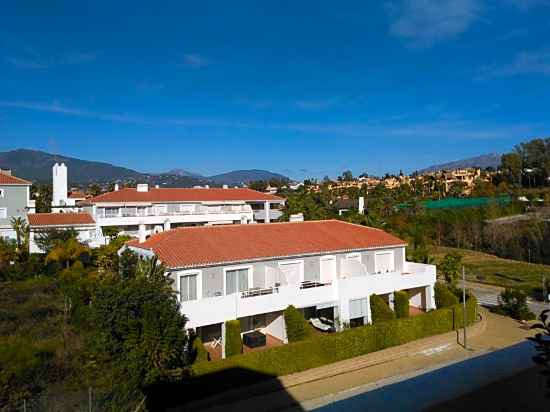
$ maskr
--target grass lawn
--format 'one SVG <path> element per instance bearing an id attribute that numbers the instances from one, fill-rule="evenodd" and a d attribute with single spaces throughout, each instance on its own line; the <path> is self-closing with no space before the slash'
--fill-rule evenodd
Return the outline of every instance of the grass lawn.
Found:
<path id="1" fill-rule="evenodd" d="M 447 253 L 458 252 L 463 256 L 463 260 L 466 271 L 466 276 L 468 280 L 506 287 L 519 287 L 527 289 L 540 288 L 543 274 L 550 280 L 550 266 L 538 264 L 529 264 L 524 262 L 501 258 L 485 253 L 463 249 L 443 247 L 433 248 L 431 253 L 434 257 L 437 265 Z"/>

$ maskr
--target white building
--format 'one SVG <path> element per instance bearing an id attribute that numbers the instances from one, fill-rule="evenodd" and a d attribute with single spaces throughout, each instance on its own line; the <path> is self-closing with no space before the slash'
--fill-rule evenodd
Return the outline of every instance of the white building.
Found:
<path id="1" fill-rule="evenodd" d="M 30 199 L 30 192 L 31 182 L 12 175 L 10 170 L 6 170 L 0 169 L 0 238 L 16 239 L 16 234 L 12 227 L 11 219 L 20 217 L 26 219 L 27 213 L 32 213 L 35 209 L 35 201 Z"/>
<path id="2" fill-rule="evenodd" d="M 281 216 L 280 208 L 284 203 L 284 199 L 276 196 L 244 188 L 151 188 L 146 184 L 138 184 L 136 188 L 127 188 L 119 189 L 116 185 L 114 191 L 102 194 L 79 203 L 83 211 L 90 213 L 101 228 L 116 227 L 124 234 L 138 237 L 143 240 L 150 235 L 181 226 L 212 225 L 251 223 L 259 221 L 269 222 Z"/>
<path id="3" fill-rule="evenodd" d="M 223 356 L 224 322 L 235 319 L 240 320 L 242 334 L 256 330 L 281 342 L 286 342 L 286 331 L 282 311 L 290 305 L 300 308 L 312 322 L 322 319 L 339 329 L 344 325 L 356 326 L 371 322 L 370 299 L 371 294 L 382 295 L 392 307 L 394 291 L 405 290 L 409 293 L 411 305 L 426 310 L 435 309 L 434 284 L 436 280 L 436 266 L 405 262 L 405 242 L 381 230 L 333 220 L 288 223 L 199 227 L 172 230 L 153 236 L 145 242 L 131 241 L 126 246 L 140 255 L 150 257 L 155 255 L 165 264 L 174 280 L 183 312 L 189 319 L 187 326 L 196 329 L 204 342 L 220 342 Z"/>
<path id="4" fill-rule="evenodd" d="M 34 213 L 27 216 L 30 230 L 29 239 L 29 253 L 44 253 L 37 244 L 35 239 L 42 233 L 49 230 L 61 230 L 72 229 L 76 230 L 78 234 L 77 238 L 80 242 L 92 247 L 98 247 L 104 243 L 104 239 L 100 228 L 90 214 L 86 213 L 75 213 L 70 212 L 66 213 Z"/>

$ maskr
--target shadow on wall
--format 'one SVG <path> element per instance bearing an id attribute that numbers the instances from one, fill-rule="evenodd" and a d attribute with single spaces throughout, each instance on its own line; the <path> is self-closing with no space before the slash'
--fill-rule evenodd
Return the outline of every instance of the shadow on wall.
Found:
<path id="1" fill-rule="evenodd" d="M 236 367 L 189 379 L 187 382 L 156 387 L 148 394 L 150 410 L 158 411 L 175 412 L 208 410 L 213 411 L 266 411 L 281 410 L 292 407 L 294 412 L 304 410 L 294 398 L 289 394 L 276 377 L 243 368 Z"/>

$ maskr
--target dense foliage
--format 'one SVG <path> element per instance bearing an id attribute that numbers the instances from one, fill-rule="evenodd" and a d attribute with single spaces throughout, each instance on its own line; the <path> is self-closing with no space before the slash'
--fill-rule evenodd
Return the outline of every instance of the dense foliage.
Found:
<path id="1" fill-rule="evenodd" d="M 494 310 L 497 312 L 511 317 L 518 320 L 530 320 L 535 319 L 535 315 L 530 310 L 527 304 L 527 295 L 523 290 L 508 288 L 500 294 L 500 305 Z"/>
<path id="2" fill-rule="evenodd" d="M 440 282 L 436 282 L 435 287 L 434 285 L 435 301 L 436 307 L 439 308 L 451 307 L 459 303 L 459 298 L 444 284 Z"/>
<path id="3" fill-rule="evenodd" d="M 395 314 L 394 313 L 384 299 L 377 295 L 373 294 L 370 297 L 370 302 L 371 314 L 373 323 L 377 323 L 379 322 L 391 320 L 395 318 Z"/>
<path id="4" fill-rule="evenodd" d="M 192 365 L 193 378 L 191 382 L 192 393 L 208 390 L 200 377 L 216 376 L 216 392 L 249 384 L 256 383 L 259 379 L 285 375 L 355 357 L 422 338 L 451 331 L 463 326 L 463 309 L 460 304 L 453 307 L 435 310 L 413 317 L 397 319 L 345 330 L 341 333 L 317 335 L 304 341 L 297 342 L 263 351 L 253 352 L 214 362 L 206 362 Z M 467 301 L 467 324 L 471 324 L 475 318 L 477 303 L 473 297 Z M 193 381 L 198 383 L 193 386 Z"/>
<path id="5" fill-rule="evenodd" d="M 297 309 L 294 306 L 290 305 L 285 310 L 283 313 L 286 327 L 287 338 L 289 342 L 295 342 L 303 340 L 308 338 L 313 335 L 313 331 L 311 327 L 305 319 L 302 313 Z"/>
<path id="6" fill-rule="evenodd" d="M 396 291 L 394 294 L 394 313 L 397 318 L 403 318 L 409 316 L 409 294 L 405 291 Z"/>

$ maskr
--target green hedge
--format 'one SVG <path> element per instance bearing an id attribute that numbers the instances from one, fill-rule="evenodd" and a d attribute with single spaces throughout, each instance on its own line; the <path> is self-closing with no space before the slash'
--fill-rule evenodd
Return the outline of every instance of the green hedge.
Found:
<path id="1" fill-rule="evenodd" d="M 211 378 L 216 380 L 217 390 L 225 390 L 245 383 L 238 380 L 239 374 L 253 376 L 268 376 L 275 377 L 298 372 L 366 354 L 426 337 L 451 331 L 463 326 L 463 309 L 461 304 L 452 307 L 434 310 L 418 316 L 392 320 L 346 330 L 342 332 L 328 335 L 317 335 L 310 339 L 281 346 L 262 351 L 253 352 L 214 362 L 205 362 L 191 366 L 191 373 L 195 378 Z M 475 298 L 470 298 L 467 303 L 468 325 L 474 322 L 477 303 Z M 224 379 L 224 373 L 233 379 Z M 208 381 L 198 379 L 201 385 Z M 253 378 L 250 383 L 255 383 Z"/>
<path id="2" fill-rule="evenodd" d="M 192 348 L 193 363 L 208 361 L 209 360 L 209 356 L 208 352 L 205 348 L 203 343 L 200 337 L 199 338 L 198 336 L 193 339 Z"/>
<path id="3" fill-rule="evenodd" d="M 285 309 L 284 314 L 284 318 L 286 326 L 287 337 L 289 342 L 297 342 L 309 338 L 313 336 L 313 331 L 311 327 L 305 319 L 301 312 L 293 306 L 291 305 Z"/>
<path id="4" fill-rule="evenodd" d="M 242 343 L 240 321 L 236 320 L 225 321 L 225 353 L 226 357 L 229 357 L 241 354 L 242 352 Z"/>
<path id="5" fill-rule="evenodd" d="M 396 291 L 394 294 L 394 310 L 396 318 L 404 318 L 409 317 L 409 294 L 405 291 Z"/>
<path id="6" fill-rule="evenodd" d="M 436 282 L 434 289 L 436 307 L 439 308 L 451 307 L 459 303 L 458 297 L 453 293 L 451 291 L 447 286 L 441 283 Z"/>
<path id="7" fill-rule="evenodd" d="M 384 300 L 379 296 L 374 294 L 370 296 L 370 304 L 372 319 L 373 323 L 378 323 L 378 322 L 391 320 L 395 318 L 395 314 Z"/>

